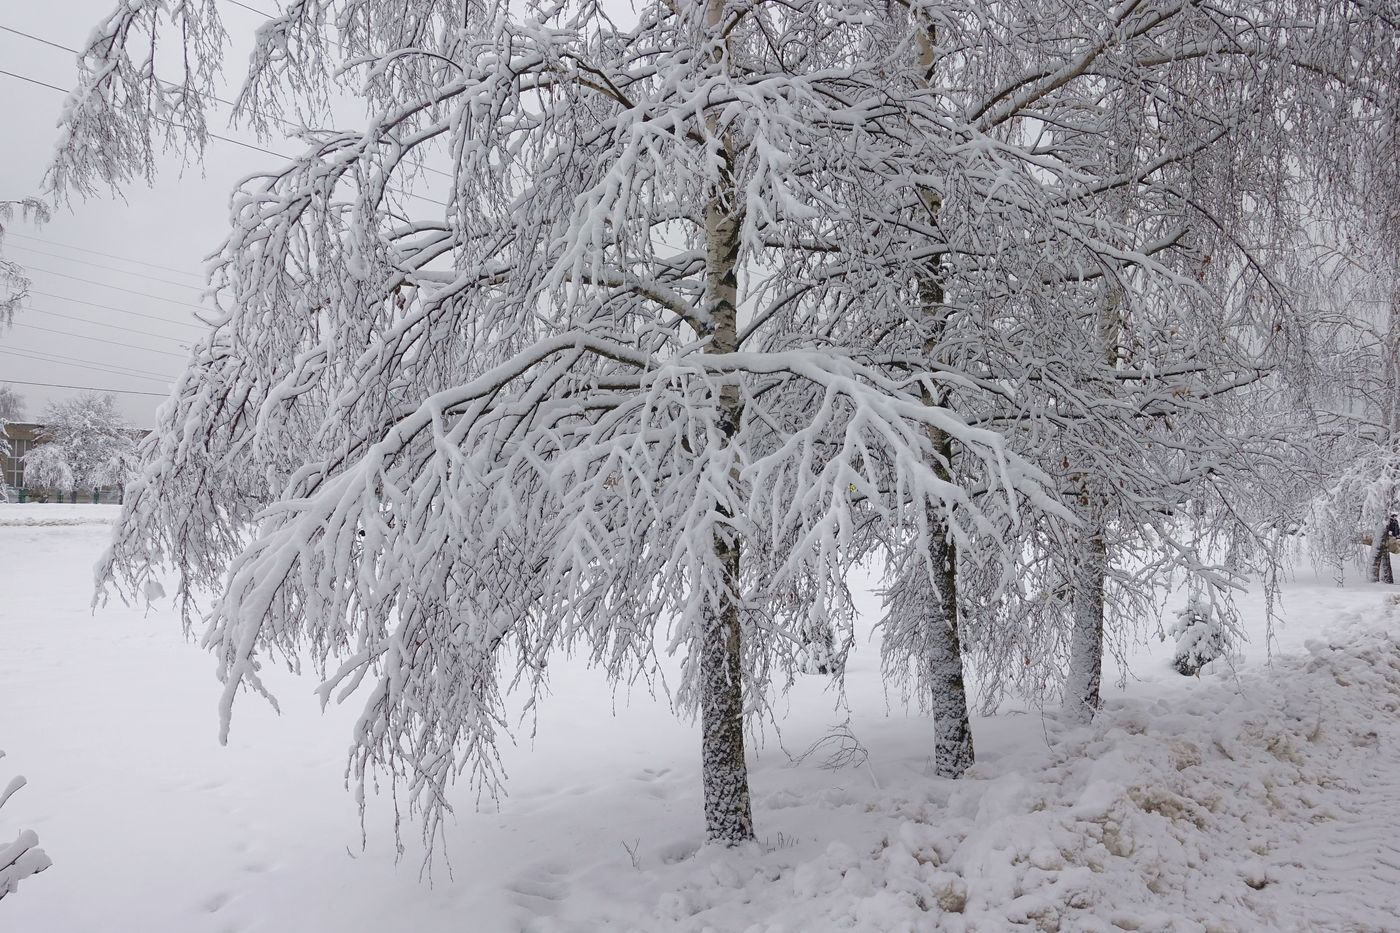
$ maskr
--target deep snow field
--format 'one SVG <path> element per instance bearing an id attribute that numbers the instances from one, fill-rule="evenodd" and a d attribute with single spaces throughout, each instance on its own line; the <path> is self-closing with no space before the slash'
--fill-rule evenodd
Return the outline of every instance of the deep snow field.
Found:
<path id="1" fill-rule="evenodd" d="M 344 760 L 355 704 L 320 712 L 310 677 L 270 676 L 284 714 L 249 696 L 236 707 L 229 746 L 218 746 L 214 660 L 183 638 L 172 607 L 90 609 L 91 569 L 107 540 L 115 506 L 0 505 L 0 764 L 0 787 L 18 772 L 30 780 L 0 813 L 0 844 L 33 828 L 55 865 L 0 902 L 0 933 L 370 933 L 559 933 L 563 931 L 770 933 L 1041 930 L 1046 931 L 1400 931 L 1400 620 L 1386 586 L 1318 580 L 1309 566 L 1284 591 L 1283 619 L 1269 660 L 1259 593 L 1243 599 L 1253 639 L 1233 665 L 1189 679 L 1169 669 L 1170 646 L 1152 639 L 1134 650 L 1126 689 L 1110 688 L 1106 710 L 1093 727 L 1071 731 L 1037 712 L 1010 712 L 974 722 L 980 763 L 959 783 L 929 778 L 930 724 L 880 686 L 877 643 L 863 638 L 852 655 L 844 710 L 821 677 L 807 677 L 777 705 L 781 736 L 770 727 L 750 758 L 759 845 L 741 850 L 702 849 L 698 730 L 643 687 L 614 694 L 598 675 L 569 659 L 552 664 L 552 693 L 504 751 L 509 796 L 477 806 L 470 788 L 459 786 L 446 851 L 425 874 L 416 824 L 405 814 L 403 857 L 396 861 L 391 798 L 370 798 L 362 843 L 357 805 L 344 786 Z M 869 759 L 838 771 L 821 766 L 834 741 L 797 764 L 793 760 L 846 719 Z"/>

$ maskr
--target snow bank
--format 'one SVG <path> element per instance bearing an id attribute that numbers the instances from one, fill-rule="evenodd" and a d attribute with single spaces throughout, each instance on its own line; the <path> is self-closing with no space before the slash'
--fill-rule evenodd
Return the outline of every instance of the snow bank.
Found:
<path id="1" fill-rule="evenodd" d="M 964 781 L 907 781 L 883 791 L 846 789 L 758 802 L 759 813 L 780 805 L 802 807 L 819 836 L 842 835 L 814 854 L 771 845 L 741 853 L 707 851 L 676 865 L 643 866 L 636 883 L 656 899 L 647 913 L 563 924 L 547 917 L 531 930 L 722 931 L 761 933 L 838 930 L 896 933 L 920 931 L 1072 931 L 1385 930 L 1400 922 L 1400 857 L 1395 830 L 1400 814 L 1400 724 L 1400 649 L 1389 632 L 1352 620 L 1333 642 L 1309 642 L 1306 654 L 1278 660 L 1271 670 L 1215 678 L 1182 698 L 1115 701 L 1094 726 L 1052 735 L 1053 744 L 978 766 Z"/>
<path id="2" fill-rule="evenodd" d="M 26 503 L 0 503 L 0 526 L 49 526 L 108 525 L 115 523 L 120 513 L 121 506 L 116 504 Z"/>

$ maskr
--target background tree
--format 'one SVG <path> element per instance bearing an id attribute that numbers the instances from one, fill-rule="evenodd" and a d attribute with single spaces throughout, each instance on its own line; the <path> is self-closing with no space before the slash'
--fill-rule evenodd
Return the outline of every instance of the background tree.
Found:
<path id="1" fill-rule="evenodd" d="M 1365 190 L 1355 166 L 1338 167 L 1338 149 L 1370 152 L 1382 167 L 1363 171 L 1379 199 L 1395 205 L 1395 172 L 1384 154 L 1394 145 L 1395 81 L 1360 63 L 1396 55 L 1394 23 L 1373 3 L 1331 5 L 1320 17 L 1288 3 L 1251 2 L 1234 5 L 1132 4 L 1105 6 L 1086 18 L 1072 49 L 1046 64 L 1053 88 L 1020 117 L 1039 132 L 1042 158 L 1074 179 L 1064 186 L 1067 204 L 1094 217 L 1109 248 L 1086 250 L 1051 270 L 1070 326 L 1058 333 L 1038 331 L 1036 353 L 1010 357 L 1037 374 L 1024 410 L 1051 412 L 1061 428 L 1050 437 L 1037 417 L 1017 414 L 1028 430 L 1007 436 L 1062 482 L 1061 495 L 1075 504 L 1079 522 L 1058 528 L 1039 524 L 1026 552 L 1031 599 L 1011 598 L 1022 611 L 1051 614 L 1042 624 L 998 627 L 999 638 L 1069 631 L 1065 712 L 1082 721 L 1097 707 L 1106 621 L 1144 619 L 1183 575 L 1210 592 L 1212 604 L 1227 604 L 1234 572 L 1218 563 L 1215 541 L 1256 537 L 1256 556 L 1273 556 L 1270 537 L 1258 523 L 1259 478 L 1280 463 L 1281 437 L 1272 424 L 1239 422 L 1231 398 L 1270 373 L 1282 385 L 1305 363 L 1299 341 L 1307 326 L 1308 262 L 1295 245 L 1317 217 L 1345 213 Z M 1295 129 L 1322 100 L 1330 101 L 1317 133 L 1300 140 Z M 1035 650 L 998 653 L 1001 659 L 1065 657 L 1041 640 Z M 1019 84 L 1003 110 L 1039 89 L 1033 78 Z M 1215 521 L 1214 536 L 1192 527 L 1197 514 Z M 1068 23 L 1085 14 L 1083 5 L 1059 14 Z"/>
<path id="2" fill-rule="evenodd" d="M 0 384 L 0 424 L 22 420 L 24 416 L 24 398 L 13 386 L 6 384 Z"/>
<path id="3" fill-rule="evenodd" d="M 135 460 L 134 432 L 121 415 L 113 395 L 90 392 L 62 401 L 50 403 L 44 410 L 39 441 L 24 457 L 26 480 L 34 484 L 67 492 L 80 488 L 86 489 L 123 484 L 131 474 Z"/>

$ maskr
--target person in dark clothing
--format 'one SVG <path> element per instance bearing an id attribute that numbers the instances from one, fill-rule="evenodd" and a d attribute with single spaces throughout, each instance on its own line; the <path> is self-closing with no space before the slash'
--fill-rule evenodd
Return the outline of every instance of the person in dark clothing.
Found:
<path id="1" fill-rule="evenodd" d="M 1392 540 L 1400 540 L 1400 515 L 1391 511 L 1383 533 L 1376 544 L 1371 575 L 1372 582 L 1394 583 L 1393 569 L 1391 564 L 1389 547 Z"/>

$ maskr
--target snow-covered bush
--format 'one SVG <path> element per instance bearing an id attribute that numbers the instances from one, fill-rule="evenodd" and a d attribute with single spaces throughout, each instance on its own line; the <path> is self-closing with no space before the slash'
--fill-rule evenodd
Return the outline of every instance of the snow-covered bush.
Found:
<path id="1" fill-rule="evenodd" d="M 14 841 L 8 844 L 0 844 L 0 900 L 17 890 L 19 882 L 50 867 L 52 862 L 43 850 L 38 847 L 38 835 L 31 830 L 21 830 Z M 0 793 L 0 809 L 26 782 L 22 776 L 15 776 Z M 4 752 L 0 750 L 0 758 L 4 758 Z"/>
<path id="2" fill-rule="evenodd" d="M 132 429 L 118 412 L 114 396 L 95 393 L 86 393 L 72 399 L 50 404 L 43 414 L 42 444 L 36 445 L 24 458 L 27 479 L 32 485 L 45 486 L 67 492 L 79 488 L 91 488 L 124 483 L 133 469 L 135 458 L 135 439 Z"/>
<path id="3" fill-rule="evenodd" d="M 1225 620 L 1216 613 L 1208 601 L 1199 595 L 1193 595 L 1178 615 L 1177 620 L 1169 629 L 1169 634 L 1174 637 L 1176 644 L 1173 666 L 1179 673 L 1189 676 L 1195 675 L 1207 664 L 1225 655 L 1231 644 L 1230 632 Z"/>

